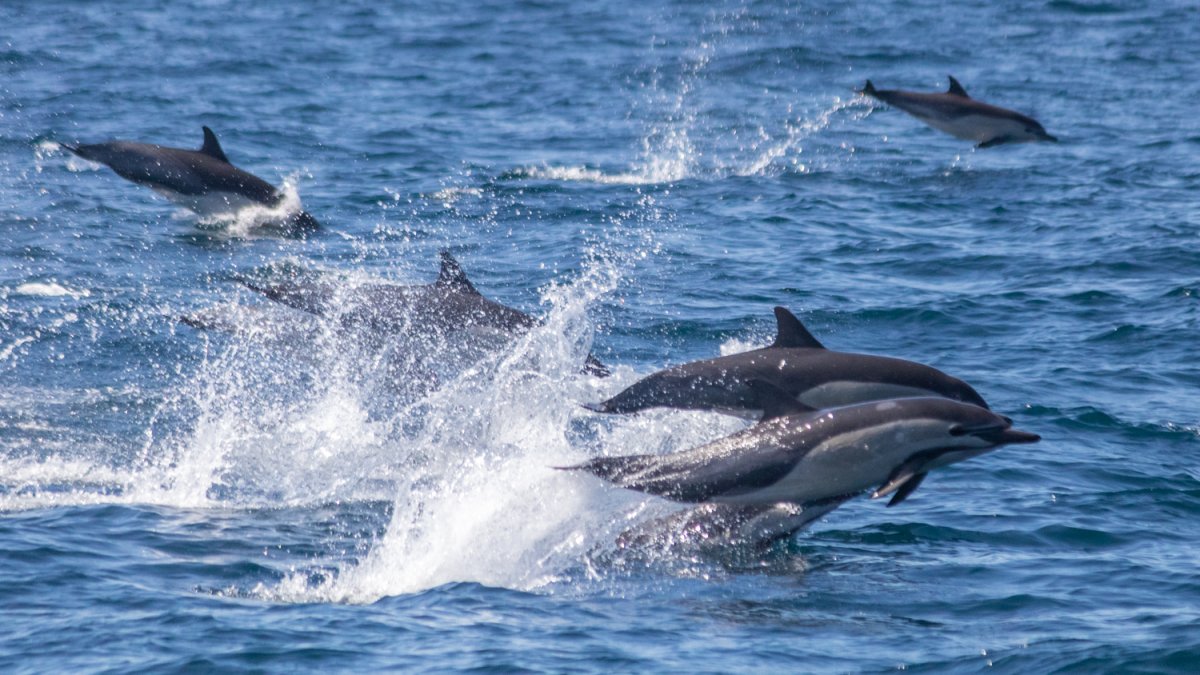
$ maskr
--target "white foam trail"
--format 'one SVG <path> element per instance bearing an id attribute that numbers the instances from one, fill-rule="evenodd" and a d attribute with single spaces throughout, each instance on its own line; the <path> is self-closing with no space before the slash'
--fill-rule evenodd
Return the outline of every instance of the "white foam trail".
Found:
<path id="1" fill-rule="evenodd" d="M 291 217 L 301 212 L 303 208 L 299 192 L 299 180 L 300 172 L 293 172 L 285 177 L 278 189 L 282 197 L 277 205 L 271 206 L 255 203 L 246 204 L 231 212 L 221 210 L 218 206 L 199 216 L 197 222 L 200 226 L 215 230 L 226 236 L 237 238 L 253 237 L 264 229 L 277 228 Z M 192 211 L 187 211 L 182 214 L 186 217 L 195 217 Z"/>
<path id="2" fill-rule="evenodd" d="M 90 297 L 90 290 L 74 290 L 52 281 L 50 282 L 27 282 L 18 286 L 13 290 L 14 294 L 19 295 L 49 297 L 70 297 L 76 299 Z"/>

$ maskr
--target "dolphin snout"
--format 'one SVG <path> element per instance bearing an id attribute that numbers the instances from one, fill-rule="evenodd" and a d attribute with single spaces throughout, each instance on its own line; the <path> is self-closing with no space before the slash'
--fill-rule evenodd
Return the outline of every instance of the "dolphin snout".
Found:
<path id="1" fill-rule="evenodd" d="M 1031 443 L 1037 442 L 1041 440 L 1040 436 L 1033 433 L 1021 431 L 1010 427 L 1001 431 L 988 439 L 1000 444 L 1008 444 Z"/>
<path id="2" fill-rule="evenodd" d="M 1044 141 L 1052 142 L 1056 143 L 1060 141 L 1058 138 L 1045 132 L 1042 132 L 1040 139 Z"/>

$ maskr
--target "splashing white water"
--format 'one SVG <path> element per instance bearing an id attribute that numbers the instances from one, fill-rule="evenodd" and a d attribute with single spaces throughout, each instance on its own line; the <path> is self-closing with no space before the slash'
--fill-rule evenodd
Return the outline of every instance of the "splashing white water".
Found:
<path id="1" fill-rule="evenodd" d="M 679 111 L 670 116 L 670 120 L 654 129 L 643 138 L 641 158 L 627 171 L 608 171 L 586 166 L 543 166 L 526 168 L 516 172 L 516 176 L 530 179 L 617 185 L 642 185 L 671 183 L 694 178 L 721 178 L 727 176 L 760 176 L 784 166 L 801 174 L 812 170 L 812 164 L 801 160 L 806 141 L 828 129 L 850 111 L 849 121 L 859 120 L 869 114 L 873 107 L 859 96 L 845 101 L 837 98 L 826 107 L 808 115 L 793 119 L 791 107 L 780 131 L 769 131 L 767 125 L 759 126 L 755 140 L 726 144 L 715 144 L 711 147 L 698 147 L 690 139 L 691 129 L 696 123 L 696 116 Z M 684 99 L 681 95 L 678 105 L 682 108 Z"/>
<path id="2" fill-rule="evenodd" d="M 293 172 L 285 177 L 278 190 L 282 197 L 276 205 L 272 206 L 256 203 L 249 203 L 239 206 L 234 204 L 234 210 L 228 211 L 229 205 L 217 204 L 205 207 L 198 211 L 184 211 L 179 215 L 184 218 L 197 218 L 197 224 L 203 228 L 214 230 L 225 236 L 240 238 L 252 237 L 264 230 L 281 229 L 291 229 L 288 225 L 289 221 L 302 212 L 303 208 L 299 192 L 299 172 Z"/>

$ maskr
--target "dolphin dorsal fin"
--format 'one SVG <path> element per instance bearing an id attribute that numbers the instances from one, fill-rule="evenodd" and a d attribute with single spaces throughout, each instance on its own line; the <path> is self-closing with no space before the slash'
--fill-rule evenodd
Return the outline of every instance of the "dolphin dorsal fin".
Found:
<path id="1" fill-rule="evenodd" d="M 439 275 L 435 285 L 441 287 L 455 290 L 461 292 L 479 295 L 478 291 L 469 280 L 456 259 L 447 251 L 440 252 L 441 264 Z"/>
<path id="2" fill-rule="evenodd" d="M 199 150 L 200 153 L 204 154 L 226 163 L 230 163 L 227 157 L 221 147 L 214 132 L 208 126 L 202 126 L 204 138 L 202 146 Z"/>
<path id="3" fill-rule="evenodd" d="M 771 347 L 778 348 L 804 348 L 825 349 L 824 345 L 819 341 L 807 330 L 796 316 L 784 307 L 778 306 L 773 309 L 777 320 L 777 336 Z"/>
<path id="4" fill-rule="evenodd" d="M 817 409 L 804 404 L 775 384 L 761 379 L 753 379 L 747 382 L 755 397 L 757 404 L 763 411 L 763 415 L 760 421 L 766 421 L 780 417 L 797 414 L 815 412 Z"/>
<path id="5" fill-rule="evenodd" d="M 947 94 L 959 96 L 965 98 L 970 98 L 965 89 L 953 76 L 948 76 L 949 80 L 949 87 Z"/>

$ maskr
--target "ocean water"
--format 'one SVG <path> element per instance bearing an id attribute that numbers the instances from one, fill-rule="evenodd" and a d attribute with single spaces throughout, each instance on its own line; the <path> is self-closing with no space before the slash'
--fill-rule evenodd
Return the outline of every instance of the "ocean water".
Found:
<path id="1" fill-rule="evenodd" d="M 797 3 L 753 2 L 285 2 L 8 2 L 0 5 L 0 663 L 2 671 L 393 670 L 808 672 L 1194 672 L 1200 668 L 1200 364 L 1200 117 L 1200 7 L 1184 0 Z M 921 360 L 963 378 L 1042 443 L 1010 447 L 936 473 L 901 507 L 859 498 L 769 552 L 618 547 L 621 534 L 679 507 L 551 468 L 597 455 L 681 450 L 742 428 L 736 418 L 666 411 L 612 419 L 581 409 L 660 367 L 768 343 L 773 305 L 790 306 L 829 347 Z M 257 298 L 234 282 L 238 276 L 427 283 L 447 247 L 485 295 L 545 318 L 545 324 L 469 368 L 435 374 L 403 344 L 365 341 Z M 57 145 L 122 138 L 199 148 L 201 124 L 214 128 L 233 162 L 284 188 L 327 226 L 308 239 L 284 238 L 246 221 L 205 222 Z M 853 94 L 870 77 L 878 87 L 944 91 L 950 73 L 974 96 L 1036 116 L 1062 142 L 979 150 Z M 178 320 L 196 311 L 220 318 L 226 330 L 199 332 Z M 606 380 L 578 372 L 588 348 L 615 370 Z"/>

